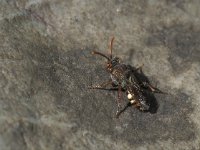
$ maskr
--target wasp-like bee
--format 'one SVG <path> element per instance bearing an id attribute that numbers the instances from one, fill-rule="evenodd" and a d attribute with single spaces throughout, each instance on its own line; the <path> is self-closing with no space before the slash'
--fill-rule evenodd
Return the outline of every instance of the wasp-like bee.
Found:
<path id="1" fill-rule="evenodd" d="M 145 79 L 140 78 L 142 71 L 142 66 L 136 68 L 129 65 L 123 64 L 120 59 L 120 58 L 112 56 L 112 49 L 113 45 L 114 37 L 113 37 L 110 42 L 109 46 L 110 52 L 109 56 L 106 55 L 102 53 L 95 51 L 91 53 L 94 54 L 99 55 L 107 59 L 106 66 L 106 70 L 109 72 L 110 76 L 109 80 L 101 84 L 89 87 L 91 89 L 118 90 L 118 97 L 117 104 L 118 106 L 116 116 L 119 117 L 119 116 L 126 108 L 130 106 L 134 106 L 135 107 L 141 111 L 148 111 L 150 107 L 150 106 L 144 93 L 145 90 L 156 93 L 165 93 L 163 92 L 157 88 L 153 87 L 148 80 L 143 80 Z M 126 106 L 122 109 L 121 110 L 121 106 L 122 92 L 125 92 L 129 101 Z M 109 88 L 105 88 L 109 86 L 111 87 Z"/>

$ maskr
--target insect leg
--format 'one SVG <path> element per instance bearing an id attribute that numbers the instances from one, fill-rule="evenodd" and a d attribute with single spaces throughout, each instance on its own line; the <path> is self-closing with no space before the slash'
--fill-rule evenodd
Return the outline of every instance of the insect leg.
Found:
<path id="1" fill-rule="evenodd" d="M 134 103 L 128 102 L 124 107 L 124 108 L 117 112 L 116 117 L 117 119 L 120 115 L 120 114 L 124 112 L 128 107 L 133 106 L 136 108 L 141 109 L 139 110 L 143 111 L 141 107 L 141 104 L 139 102 L 135 101 Z"/>
<path id="2" fill-rule="evenodd" d="M 121 105 L 122 93 L 122 89 L 121 85 L 118 85 L 118 93 L 117 106 L 117 111 L 116 116 L 118 113 L 119 112 L 120 112 Z"/>
<path id="3" fill-rule="evenodd" d="M 102 84 L 91 86 L 87 87 L 90 89 L 99 89 L 106 90 L 106 87 L 109 85 L 113 86 L 112 85 L 112 80 L 108 80 L 110 81 L 103 82 Z M 109 90 L 109 89 L 108 88 L 108 90 Z"/>
<path id="4" fill-rule="evenodd" d="M 142 86 L 145 88 L 146 88 L 152 92 L 155 93 L 168 94 L 164 92 L 150 84 L 151 83 L 146 82 L 142 82 Z"/>
<path id="5" fill-rule="evenodd" d="M 129 102 L 124 106 L 125 107 L 116 113 L 116 117 L 117 119 L 120 115 L 122 113 L 130 106 L 132 105 L 131 102 Z"/>

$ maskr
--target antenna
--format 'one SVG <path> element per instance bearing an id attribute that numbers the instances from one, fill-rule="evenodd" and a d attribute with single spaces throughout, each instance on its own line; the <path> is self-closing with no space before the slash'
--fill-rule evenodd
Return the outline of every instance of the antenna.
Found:
<path id="1" fill-rule="evenodd" d="M 112 38 L 109 45 L 110 53 L 110 59 L 112 59 L 112 51 L 114 38 L 113 36 Z"/>
<path id="2" fill-rule="evenodd" d="M 109 61 L 111 59 L 102 53 L 95 51 L 93 51 L 92 54 L 96 54 L 102 56 L 108 60 Z"/>

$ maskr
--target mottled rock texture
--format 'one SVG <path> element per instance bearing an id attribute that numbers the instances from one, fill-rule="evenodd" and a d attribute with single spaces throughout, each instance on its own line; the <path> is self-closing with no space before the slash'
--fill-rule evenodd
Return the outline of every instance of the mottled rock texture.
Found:
<path id="1" fill-rule="evenodd" d="M 199 0 L 119 0 L 39 0 L 0 0 L 0 127 L 0 150 L 70 150 L 75 149 L 86 150 L 90 149 L 109 150 L 156 150 L 183 150 L 200 150 L 200 6 Z M 106 80 L 110 77 L 104 69 L 104 59 L 100 57 L 91 55 L 91 51 L 95 49 L 107 53 L 108 42 L 112 36 L 115 36 L 114 53 L 127 63 L 136 66 L 144 64 L 143 71 L 148 76 L 152 83 L 170 94 L 166 95 L 155 95 L 158 106 L 157 113 L 142 113 L 133 108 L 129 108 L 119 119 L 115 119 L 117 93 L 113 91 L 91 90 L 87 89 L 88 85 L 95 84 Z M 124 95 L 124 104 L 127 100 Z"/>

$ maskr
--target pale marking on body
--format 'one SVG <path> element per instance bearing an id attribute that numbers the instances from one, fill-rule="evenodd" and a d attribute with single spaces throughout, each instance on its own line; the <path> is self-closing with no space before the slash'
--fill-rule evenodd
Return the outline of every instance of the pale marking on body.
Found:
<path id="1" fill-rule="evenodd" d="M 128 95 L 127 96 L 129 100 L 133 99 L 134 94 L 132 94 L 128 92 Z"/>
<path id="2" fill-rule="evenodd" d="M 135 100 L 131 100 L 130 103 L 133 104 L 135 103 Z"/>

